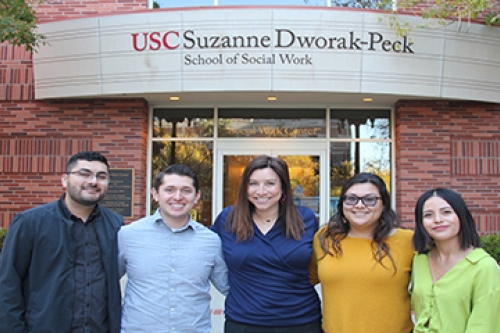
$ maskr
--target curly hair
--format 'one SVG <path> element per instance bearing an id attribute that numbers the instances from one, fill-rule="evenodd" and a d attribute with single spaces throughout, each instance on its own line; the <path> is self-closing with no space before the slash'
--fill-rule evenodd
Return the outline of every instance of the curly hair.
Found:
<path id="1" fill-rule="evenodd" d="M 383 210 L 373 231 L 371 246 L 374 259 L 381 265 L 385 267 L 381 260 L 387 257 L 391 261 L 395 274 L 397 270 L 394 260 L 390 252 L 390 247 L 386 240 L 395 227 L 400 227 L 400 222 L 398 216 L 392 209 L 390 205 L 390 196 L 383 180 L 378 176 L 371 173 L 364 172 L 354 176 L 344 184 L 337 207 L 337 212 L 329 221 L 324 231 L 319 236 L 320 244 L 325 256 L 330 255 L 338 257 L 342 255 L 342 250 L 341 241 L 346 238 L 351 228 L 350 224 L 344 214 L 343 207 L 346 192 L 354 185 L 359 184 L 370 183 L 376 186 L 379 191 L 383 206 Z"/>

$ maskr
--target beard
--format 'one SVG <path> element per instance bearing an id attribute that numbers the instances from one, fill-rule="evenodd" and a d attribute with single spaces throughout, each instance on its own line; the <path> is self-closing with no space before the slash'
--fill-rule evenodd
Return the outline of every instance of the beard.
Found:
<path id="1" fill-rule="evenodd" d="M 79 188 L 75 186 L 68 184 L 67 191 L 67 195 L 75 202 L 76 202 L 81 205 L 86 206 L 94 206 L 101 201 L 102 201 L 105 195 L 105 191 L 98 192 L 98 194 L 87 194 L 87 195 L 83 192 L 84 188 Z"/>

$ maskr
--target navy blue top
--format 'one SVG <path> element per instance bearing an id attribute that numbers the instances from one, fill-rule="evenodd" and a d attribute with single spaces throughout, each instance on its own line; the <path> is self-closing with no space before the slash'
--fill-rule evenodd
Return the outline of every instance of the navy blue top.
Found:
<path id="1" fill-rule="evenodd" d="M 312 210 L 305 207 L 298 207 L 299 212 L 305 224 L 305 233 L 301 235 L 301 239 L 286 238 L 283 222 L 278 220 L 273 227 L 266 235 L 262 234 L 254 223 L 254 237 L 245 241 L 236 242 L 236 236 L 230 231 L 225 230 L 225 222 L 231 206 L 223 210 L 216 219 L 211 229 L 218 233 L 222 241 L 223 254 L 229 270 L 228 278 L 230 290 L 225 302 L 225 317 L 236 322 L 262 326 L 290 326 L 306 324 L 321 319 L 321 313 L 319 297 L 308 279 L 308 264 L 311 258 L 313 237 L 318 228 L 318 223 Z"/>

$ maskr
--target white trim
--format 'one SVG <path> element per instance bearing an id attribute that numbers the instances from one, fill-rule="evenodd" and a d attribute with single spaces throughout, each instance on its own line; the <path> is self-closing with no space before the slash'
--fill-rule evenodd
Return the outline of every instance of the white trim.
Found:
<path id="1" fill-rule="evenodd" d="M 152 138 L 153 130 L 153 107 L 149 107 L 148 121 L 147 138 L 148 136 L 147 149 L 147 156 L 146 185 L 146 189 L 145 193 L 146 197 L 145 199 L 146 205 L 146 216 L 151 215 L 150 208 L 151 210 L 151 199 L 150 190 L 152 186 L 152 152 L 153 136 Z"/>
<path id="2" fill-rule="evenodd" d="M 393 106 L 390 111 L 390 118 L 391 130 L 390 139 L 391 137 L 390 146 L 390 155 L 391 163 L 390 167 L 391 183 L 391 189 L 390 193 L 391 199 L 391 206 L 395 211 L 397 207 L 396 202 L 396 196 L 397 192 L 396 187 L 396 158 L 395 145 L 396 147 L 395 138 L 395 125 L 396 121 L 395 116 L 395 110 Z"/>
<path id="3" fill-rule="evenodd" d="M 214 129 L 213 148 L 212 161 L 213 165 L 212 170 L 212 213 L 212 223 L 213 223 L 218 212 L 217 208 L 217 204 L 218 200 L 215 199 L 218 197 L 218 188 L 217 184 L 219 183 L 219 177 L 222 173 L 222 171 L 218 169 L 221 168 L 222 163 L 219 162 L 218 154 L 214 154 L 219 151 L 218 140 L 214 139 L 218 137 L 218 108 L 214 108 Z"/>

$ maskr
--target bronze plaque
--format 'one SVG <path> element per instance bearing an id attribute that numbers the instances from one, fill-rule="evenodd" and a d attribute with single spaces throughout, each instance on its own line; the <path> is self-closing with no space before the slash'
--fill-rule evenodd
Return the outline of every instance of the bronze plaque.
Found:
<path id="1" fill-rule="evenodd" d="M 100 204 L 112 210 L 126 218 L 133 218 L 134 188 L 134 169 L 130 168 L 116 168 L 114 169 L 110 169 L 110 182 L 108 186 L 108 190 L 104 199 Z"/>

